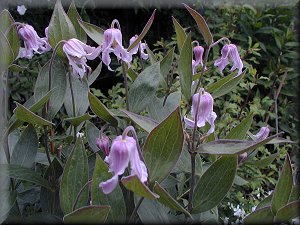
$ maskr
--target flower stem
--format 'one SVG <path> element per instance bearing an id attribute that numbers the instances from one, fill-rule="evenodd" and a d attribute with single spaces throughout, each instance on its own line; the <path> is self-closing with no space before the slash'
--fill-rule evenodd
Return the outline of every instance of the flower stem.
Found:
<path id="1" fill-rule="evenodd" d="M 191 177 L 190 188 L 189 195 L 188 206 L 188 210 L 191 214 L 192 208 L 193 210 L 193 206 L 192 204 L 194 191 L 195 181 L 195 164 L 196 154 L 198 153 L 193 152 L 191 154 L 190 152 L 191 160 Z"/>
<path id="2" fill-rule="evenodd" d="M 74 203 L 72 209 L 72 211 L 74 211 L 79 200 L 80 196 L 86 187 L 87 186 L 93 181 L 91 180 L 89 180 L 89 181 L 85 183 L 85 184 L 80 190 L 77 195 Z"/>
<path id="3" fill-rule="evenodd" d="M 121 64 L 122 66 L 122 70 L 124 78 L 125 93 L 126 105 L 126 110 L 129 110 L 128 94 L 128 85 L 127 74 L 124 62 L 122 60 Z"/>
<path id="4" fill-rule="evenodd" d="M 70 70 L 68 74 L 70 89 L 71 93 L 72 105 L 73 113 L 73 117 L 76 117 L 76 105 L 74 95 L 73 85 L 72 84 L 71 73 Z M 74 130 L 74 142 L 76 139 L 76 126 L 73 126 Z"/>
<path id="5" fill-rule="evenodd" d="M 144 197 L 141 197 L 135 207 L 129 219 L 128 224 L 132 224 L 133 222 L 133 220 L 137 212 L 137 211 L 144 199 Z"/>

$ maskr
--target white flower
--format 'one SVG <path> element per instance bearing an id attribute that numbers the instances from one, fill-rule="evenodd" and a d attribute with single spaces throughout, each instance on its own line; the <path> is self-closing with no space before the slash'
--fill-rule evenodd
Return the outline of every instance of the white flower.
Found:
<path id="1" fill-rule="evenodd" d="M 27 9 L 24 5 L 20 5 L 22 6 L 17 6 L 17 10 L 20 15 L 24 15 Z"/>
<path id="2" fill-rule="evenodd" d="M 77 138 L 82 138 L 84 135 L 84 133 L 82 132 L 78 132 L 76 135 Z"/>

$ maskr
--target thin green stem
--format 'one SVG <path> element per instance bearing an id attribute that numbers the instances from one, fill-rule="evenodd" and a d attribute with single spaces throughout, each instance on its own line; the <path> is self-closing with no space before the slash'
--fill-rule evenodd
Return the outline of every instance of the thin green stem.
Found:
<path id="1" fill-rule="evenodd" d="M 191 214 L 191 212 L 193 208 L 193 203 L 192 205 L 194 191 L 195 181 L 195 164 L 196 154 L 198 153 L 192 152 L 194 153 L 190 153 L 191 159 L 191 175 L 190 188 L 189 195 L 188 206 L 188 210 Z"/>
<path id="2" fill-rule="evenodd" d="M 133 220 L 137 212 L 137 211 L 144 199 L 144 197 L 141 197 L 137 204 L 136 205 L 129 219 L 128 224 L 132 224 L 133 222 Z"/>
<path id="3" fill-rule="evenodd" d="M 72 105 L 73 113 L 73 117 L 76 117 L 76 106 L 73 87 L 72 83 L 71 74 L 71 73 L 70 70 L 68 74 L 70 89 L 71 93 Z M 76 139 L 76 126 L 73 126 L 74 132 L 74 142 Z"/>
<path id="4" fill-rule="evenodd" d="M 73 212 L 76 208 L 76 206 L 82 193 L 86 187 L 88 185 L 93 181 L 91 180 L 90 180 L 86 183 L 85 184 L 80 190 L 76 197 L 75 201 L 73 205 L 72 210 Z"/>
<path id="5" fill-rule="evenodd" d="M 124 62 L 122 61 L 121 63 L 122 67 L 122 71 L 124 79 L 125 92 L 126 106 L 126 110 L 129 110 L 128 94 L 128 85 L 127 74 Z"/>

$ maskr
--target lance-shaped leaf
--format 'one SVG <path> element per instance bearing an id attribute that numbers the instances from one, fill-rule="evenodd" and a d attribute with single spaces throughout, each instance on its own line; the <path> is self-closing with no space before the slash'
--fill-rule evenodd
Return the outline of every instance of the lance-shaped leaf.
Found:
<path id="1" fill-rule="evenodd" d="M 143 149 L 145 159 L 149 172 L 150 181 L 153 185 L 156 180 L 159 183 L 167 177 L 175 165 L 180 155 L 182 149 L 184 136 L 182 126 L 179 107 L 174 111 L 163 121 L 150 132 L 147 138 Z"/>
<path id="2" fill-rule="evenodd" d="M 222 156 L 209 167 L 201 177 L 198 181 L 195 187 L 194 195 L 193 200 L 193 213 L 198 213 L 207 211 L 218 205 L 222 199 L 226 196 L 232 185 L 236 174 L 237 164 L 237 156 Z"/>
<path id="3" fill-rule="evenodd" d="M 153 200 L 154 199 L 159 198 L 159 196 L 151 191 L 145 184 L 141 182 L 137 176 L 138 175 L 130 175 L 132 176 L 123 177 L 121 180 L 122 183 L 125 187 L 127 189 L 134 192 L 138 196 Z"/>
<path id="4" fill-rule="evenodd" d="M 192 52 L 191 37 L 191 33 L 189 33 L 185 40 L 180 53 L 178 65 L 178 71 L 180 78 L 180 83 L 182 95 L 185 97 L 186 101 L 189 101 L 191 97 L 191 93 L 192 75 Z"/>
<path id="5" fill-rule="evenodd" d="M 49 42 L 53 49 L 54 49 L 57 44 L 62 40 L 66 40 L 66 41 L 72 38 L 77 38 L 76 33 L 76 31 L 71 21 L 68 16 L 65 12 L 62 5 L 60 0 L 57 0 L 54 8 L 52 16 L 50 21 L 49 26 L 48 32 Z M 64 53 L 62 52 L 62 48 L 59 48 L 57 54 L 63 57 Z"/>
<path id="6" fill-rule="evenodd" d="M 52 67 L 51 88 L 55 90 L 53 94 L 51 96 L 49 101 L 48 112 L 46 118 L 50 120 L 53 119 L 62 106 L 64 101 L 65 96 L 67 87 L 66 74 L 65 66 L 62 62 L 58 60 L 54 60 Z M 34 91 L 34 97 L 35 101 L 39 100 L 40 99 L 48 92 L 49 84 L 49 62 L 47 62 L 42 68 L 39 73 L 35 84 Z"/>
<path id="7" fill-rule="evenodd" d="M 38 148 L 38 139 L 37 134 L 33 126 L 32 125 L 28 125 L 27 127 L 22 133 L 20 138 L 14 147 L 13 150 L 10 163 L 15 165 L 19 165 L 23 167 L 32 168 L 34 164 Z"/>
<path id="8" fill-rule="evenodd" d="M 245 137 L 247 133 L 251 126 L 253 119 L 253 113 L 249 113 L 249 114 L 246 118 L 242 120 L 240 124 L 239 124 L 231 130 L 230 131 L 227 135 L 225 139 L 245 139 Z"/>
<path id="9" fill-rule="evenodd" d="M 149 49 L 148 45 L 146 45 L 146 50 L 150 60 L 151 65 L 155 64 L 158 60 L 157 59 L 155 55 L 151 49 L 150 51 L 150 47 Z"/>
<path id="10" fill-rule="evenodd" d="M 182 49 L 182 47 L 185 41 L 187 36 L 183 28 L 173 16 L 172 17 L 172 18 L 175 29 L 177 41 L 177 44 L 180 52 Z"/>
<path id="11" fill-rule="evenodd" d="M 248 160 L 244 163 L 250 165 L 254 165 L 256 167 L 262 168 L 267 166 L 271 164 L 275 159 L 279 157 L 280 154 L 278 153 L 274 153 L 276 154 L 271 154 L 271 155 L 261 159 L 257 160 L 253 161 L 255 160 Z"/>
<path id="12" fill-rule="evenodd" d="M 81 20 L 78 20 L 78 22 L 81 27 L 86 33 L 89 37 L 99 45 L 101 45 L 103 41 L 104 37 L 104 33 L 103 29 L 97 26 Z"/>
<path id="13" fill-rule="evenodd" d="M 110 223 L 119 223 L 123 222 L 126 218 L 126 208 L 122 191 L 119 185 L 109 194 L 104 194 L 99 186 L 100 183 L 105 181 L 111 178 L 112 174 L 112 173 L 108 172 L 108 166 L 101 158 L 97 153 L 96 155 L 96 160 L 93 174 L 91 191 L 92 203 L 94 205 L 110 205 L 111 207 L 107 220 Z"/>
<path id="14" fill-rule="evenodd" d="M 24 181 L 27 181 L 44 187 L 51 190 L 49 182 L 45 179 L 38 173 L 28 168 L 23 167 L 18 165 L 4 164 L 0 164 L 0 177 L 8 177 Z"/>
<path id="15" fill-rule="evenodd" d="M 94 152 L 96 152 L 100 150 L 96 143 L 96 138 L 100 137 L 99 136 L 99 130 L 94 124 L 89 121 L 86 121 L 85 126 L 85 131 L 87 138 L 89 146 Z"/>
<path id="16" fill-rule="evenodd" d="M 210 93 L 212 93 L 217 90 L 221 88 L 224 84 L 230 80 L 236 75 L 236 71 L 235 71 L 221 79 L 219 79 L 215 82 L 206 86 L 205 90 Z M 195 74 L 194 77 L 198 75 L 196 74 Z"/>
<path id="17" fill-rule="evenodd" d="M 176 48 L 173 48 L 169 50 L 164 58 L 161 60 L 160 65 L 161 73 L 165 80 L 166 78 L 167 80 L 167 77 L 169 73 L 173 60 L 174 56 L 174 49 Z"/>
<path id="18" fill-rule="evenodd" d="M 8 216 L 11 209 L 14 205 L 17 198 L 17 191 L 1 190 L 0 193 L 0 199 L 2 204 L 0 204 L 0 223 L 2 224 Z"/>
<path id="19" fill-rule="evenodd" d="M 158 199 L 159 202 L 174 210 L 182 212 L 188 216 L 191 217 L 190 213 L 186 210 L 170 195 L 164 188 L 159 185 L 159 183 L 155 182 L 154 189 L 153 187 L 154 192 L 160 196 Z"/>
<path id="20" fill-rule="evenodd" d="M 84 224 L 88 222 L 88 223 L 93 224 L 103 223 L 106 221 L 108 214 L 110 210 L 110 206 L 97 206 L 91 205 L 93 206 L 88 206 L 82 207 L 66 215 L 65 215 L 63 219 L 66 224 Z"/>
<path id="21" fill-rule="evenodd" d="M 102 69 L 102 62 L 100 62 L 96 69 L 87 77 L 88 81 L 88 85 L 90 86 L 95 81 L 99 75 Z"/>
<path id="22" fill-rule="evenodd" d="M 291 202 L 279 209 L 276 215 L 275 220 L 276 223 L 280 223 L 287 222 L 292 219 L 300 216 L 300 209 L 299 211 L 300 200 Z"/>
<path id="23" fill-rule="evenodd" d="M 27 69 L 29 67 L 25 66 L 21 66 L 16 64 L 11 64 L 8 69 L 12 72 L 18 73 L 23 71 Z"/>
<path id="24" fill-rule="evenodd" d="M 113 125 L 113 126 L 117 126 L 118 125 L 118 121 L 117 120 L 113 114 L 114 113 L 110 112 L 108 108 L 95 96 L 90 92 L 88 93 L 88 97 L 90 105 L 90 106 L 93 112 L 100 118 L 106 122 L 107 122 Z"/>
<path id="25" fill-rule="evenodd" d="M 13 52 L 8 40 L 7 39 L 3 33 L 4 32 L 0 31 L 0 46 L 1 50 L 0 59 L 0 74 L 4 71 L 10 66 L 14 59 Z"/>
<path id="26" fill-rule="evenodd" d="M 81 26 L 80 25 L 78 21 L 79 20 L 81 20 L 81 18 L 76 8 L 75 3 L 76 2 L 72 1 L 68 10 L 67 14 L 73 25 L 75 29 L 78 39 L 85 43 L 87 42 L 87 37 L 85 32 Z"/>
<path id="27" fill-rule="evenodd" d="M 45 125 L 49 126 L 54 125 L 53 123 L 35 114 L 28 109 L 26 108 L 22 105 L 16 102 L 15 102 L 17 106 L 14 110 L 14 112 L 16 116 L 16 118 L 24 122 L 27 122 L 33 124 L 41 125 Z"/>
<path id="28" fill-rule="evenodd" d="M 230 92 L 240 81 L 244 76 L 246 71 L 245 69 L 240 75 L 235 77 L 224 83 L 224 84 L 214 91 L 212 93 L 213 98 L 217 98 L 226 94 Z"/>
<path id="29" fill-rule="evenodd" d="M 72 208 L 75 202 L 77 196 L 82 187 L 88 182 L 88 166 L 87 157 L 82 140 L 79 138 L 77 138 L 76 142 L 71 154 L 68 159 L 66 163 L 62 177 L 60 188 L 60 203 L 62 210 L 65 214 L 72 212 Z M 88 196 L 88 191 L 86 188 L 81 194 L 81 195 L 76 206 L 78 208 L 87 204 Z"/>
<path id="30" fill-rule="evenodd" d="M 214 141 L 206 143 L 200 145 L 198 149 L 198 153 L 203 154 L 203 153 L 208 154 L 218 154 L 223 155 L 240 154 L 244 152 L 255 150 L 257 148 L 263 145 L 268 143 L 271 140 L 281 134 L 276 134 L 274 135 L 269 137 L 263 140 L 258 142 L 252 141 L 235 140 L 231 139 L 221 139 Z"/>
<path id="31" fill-rule="evenodd" d="M 290 159 L 288 154 L 287 153 L 285 160 L 279 179 L 277 183 L 273 194 L 271 208 L 274 215 L 276 215 L 277 211 L 288 203 L 291 194 L 293 182 L 292 171 Z"/>
<path id="32" fill-rule="evenodd" d="M 131 50 L 142 40 L 149 30 L 153 22 L 156 10 L 157 9 L 155 9 L 152 14 L 142 31 L 135 41 L 128 47 L 127 51 L 129 52 Z"/>
<path id="33" fill-rule="evenodd" d="M 8 41 L 11 47 L 13 54 L 13 59 L 15 60 L 17 57 L 19 53 L 20 46 L 20 42 L 16 26 L 12 26 L 13 23 L 15 22 L 8 10 L 4 9 L 1 13 L 0 18 L 0 29 L 7 38 Z"/>
<path id="34" fill-rule="evenodd" d="M 196 22 L 200 31 L 202 34 L 206 43 L 208 46 L 212 44 L 213 42 L 213 37 L 206 22 L 202 16 L 196 11 L 185 4 L 183 3 L 186 8 L 192 16 Z"/>
<path id="35" fill-rule="evenodd" d="M 245 225 L 246 224 L 272 224 L 273 222 L 274 217 L 273 215 L 270 207 L 266 207 L 256 210 L 250 214 L 245 217 L 243 221 Z"/>
<path id="36" fill-rule="evenodd" d="M 136 124 L 142 129 L 149 133 L 158 125 L 158 123 L 152 119 L 147 117 L 136 114 L 126 110 L 121 109 L 120 111 L 121 111 L 126 114 L 127 117 Z"/>
<path id="37" fill-rule="evenodd" d="M 138 74 L 131 68 L 130 67 L 127 71 L 127 74 L 129 78 L 130 78 L 133 83 L 135 80 L 138 76 Z"/>
<path id="38" fill-rule="evenodd" d="M 78 117 L 66 118 L 65 117 L 64 121 L 67 121 L 71 123 L 72 125 L 77 127 L 78 126 L 83 122 L 87 120 L 89 120 L 94 117 L 95 116 L 93 116 L 89 114 L 85 114 L 83 115 Z"/>

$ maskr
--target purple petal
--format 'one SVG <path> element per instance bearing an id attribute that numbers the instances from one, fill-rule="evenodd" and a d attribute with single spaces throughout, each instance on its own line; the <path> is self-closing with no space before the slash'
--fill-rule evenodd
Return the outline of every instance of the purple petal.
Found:
<path id="1" fill-rule="evenodd" d="M 259 132 L 255 135 L 253 136 L 256 137 L 256 141 L 261 141 L 267 138 L 269 135 L 270 130 L 269 129 L 267 125 L 266 127 L 262 127 Z"/>
<path id="2" fill-rule="evenodd" d="M 138 177 L 143 183 L 147 181 L 148 176 L 147 169 L 143 161 L 142 162 L 139 156 L 138 150 L 135 144 L 135 149 L 132 149 L 131 152 L 130 160 L 131 170 L 131 175 L 137 175 Z"/>
<path id="3" fill-rule="evenodd" d="M 104 194 L 108 194 L 112 192 L 116 187 L 118 183 L 118 175 L 114 175 L 112 178 L 104 182 L 101 182 L 99 185 L 100 189 L 101 187 Z"/>

